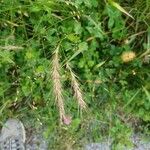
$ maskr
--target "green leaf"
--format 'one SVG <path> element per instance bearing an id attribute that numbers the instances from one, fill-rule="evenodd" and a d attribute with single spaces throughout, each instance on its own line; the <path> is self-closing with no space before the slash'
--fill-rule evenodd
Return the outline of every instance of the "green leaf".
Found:
<path id="1" fill-rule="evenodd" d="M 0 51 L 0 56 L 1 62 L 5 63 L 9 63 L 14 64 L 14 60 L 13 62 L 11 52 L 7 51 Z"/>
<path id="2" fill-rule="evenodd" d="M 82 29 L 81 24 L 80 22 L 75 22 L 74 25 L 74 30 L 76 34 L 81 34 L 82 33 Z"/>
<path id="3" fill-rule="evenodd" d="M 79 44 L 79 50 L 81 51 L 88 50 L 88 46 L 87 42 L 83 42 Z"/>
<path id="4" fill-rule="evenodd" d="M 73 59 L 78 55 L 84 51 L 88 49 L 88 46 L 86 42 L 81 42 L 83 43 L 80 43 L 78 47 L 79 47 L 77 51 L 72 55 L 70 59 L 69 58 L 67 62 L 71 61 Z"/>
<path id="5" fill-rule="evenodd" d="M 72 33 L 73 34 L 69 34 L 67 37 L 71 42 L 76 43 L 79 41 L 80 37 L 79 37 L 76 35 Z"/>
<path id="6" fill-rule="evenodd" d="M 134 99 L 139 93 L 141 90 L 140 88 L 138 91 L 137 89 L 137 91 L 128 101 L 126 105 L 124 105 L 123 109 L 125 109 Z"/>
<path id="7" fill-rule="evenodd" d="M 108 23 L 108 27 L 110 30 L 113 26 L 115 22 L 113 18 L 111 17 L 110 16 Z"/>
<path id="8" fill-rule="evenodd" d="M 146 88 L 144 86 L 143 89 L 150 103 L 150 94 Z"/>
<path id="9" fill-rule="evenodd" d="M 36 68 L 36 73 L 39 74 L 44 73 L 44 66 L 41 65 Z"/>

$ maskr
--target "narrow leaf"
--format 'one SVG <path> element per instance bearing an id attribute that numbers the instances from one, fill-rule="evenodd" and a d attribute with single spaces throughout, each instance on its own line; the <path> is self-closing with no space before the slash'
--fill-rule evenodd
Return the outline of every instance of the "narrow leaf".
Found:
<path id="1" fill-rule="evenodd" d="M 131 15 L 122 7 L 117 3 L 111 0 L 109 0 L 110 4 L 115 7 L 119 10 L 133 19 L 135 18 Z"/>
<path id="2" fill-rule="evenodd" d="M 150 94 L 146 88 L 144 86 L 143 89 L 150 103 Z"/>

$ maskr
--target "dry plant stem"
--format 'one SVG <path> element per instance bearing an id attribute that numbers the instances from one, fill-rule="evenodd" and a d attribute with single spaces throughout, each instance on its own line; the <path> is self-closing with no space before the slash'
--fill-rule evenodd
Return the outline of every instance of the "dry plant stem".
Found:
<path id="1" fill-rule="evenodd" d="M 6 45 L 8 46 L 0 46 L 0 49 L 7 50 L 16 50 L 23 49 L 23 47 L 11 45 Z"/>
<path id="2" fill-rule="evenodd" d="M 81 110 L 86 108 L 86 104 L 84 100 L 83 101 L 83 96 L 78 82 L 76 78 L 76 76 L 73 72 L 68 64 L 67 65 L 68 70 L 69 69 L 71 76 L 71 85 L 73 89 L 75 97 L 76 97 L 78 104 L 81 109 Z"/>
<path id="3" fill-rule="evenodd" d="M 62 90 L 63 92 L 62 87 L 60 73 L 60 69 L 59 60 L 58 51 L 59 47 L 58 46 L 53 56 L 52 65 L 53 69 L 52 70 L 52 74 L 53 86 L 53 90 L 55 97 L 56 102 L 59 110 L 60 120 L 61 125 L 63 123 L 63 119 L 65 116 L 64 101 L 63 102 Z"/>

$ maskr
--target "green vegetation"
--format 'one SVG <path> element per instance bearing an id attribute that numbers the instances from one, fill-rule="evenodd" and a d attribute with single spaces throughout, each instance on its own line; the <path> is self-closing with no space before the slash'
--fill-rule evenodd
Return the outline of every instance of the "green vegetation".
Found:
<path id="1" fill-rule="evenodd" d="M 69 149 L 80 149 L 86 142 L 97 142 L 105 137 L 109 137 L 113 139 L 114 149 L 121 149 L 121 145 L 133 146 L 129 139 L 134 131 L 146 134 L 150 134 L 150 77 L 149 70 L 150 48 L 150 0 L 119 0 L 115 2 L 111 0 L 27 0 L 2 0 L 0 3 L 0 89 L 0 122 L 2 126 L 4 122 L 8 117 L 16 117 L 37 127 L 42 124 L 48 127 L 44 133 L 45 137 L 48 137 L 49 142 L 52 149 Z"/>

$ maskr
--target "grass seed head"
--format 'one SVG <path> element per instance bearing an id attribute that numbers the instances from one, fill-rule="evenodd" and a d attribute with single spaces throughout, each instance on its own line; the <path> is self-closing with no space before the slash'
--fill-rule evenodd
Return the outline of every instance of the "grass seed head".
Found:
<path id="1" fill-rule="evenodd" d="M 82 91 L 81 90 L 78 82 L 76 76 L 72 70 L 71 69 L 69 65 L 67 65 L 68 70 L 69 69 L 71 76 L 71 85 L 73 89 L 75 98 L 77 99 L 78 104 L 81 109 L 85 109 L 86 108 L 86 104 L 84 100 L 83 99 Z"/>
<path id="2" fill-rule="evenodd" d="M 52 74 L 53 86 L 53 90 L 55 97 L 56 102 L 59 110 L 60 120 L 61 124 L 63 121 L 64 116 L 65 118 L 65 111 L 63 98 L 62 93 L 63 90 L 62 87 L 60 73 L 60 68 L 59 61 L 58 52 L 56 51 L 53 56 L 52 65 L 53 69 L 52 70 Z"/>

